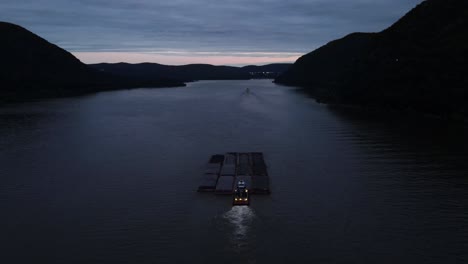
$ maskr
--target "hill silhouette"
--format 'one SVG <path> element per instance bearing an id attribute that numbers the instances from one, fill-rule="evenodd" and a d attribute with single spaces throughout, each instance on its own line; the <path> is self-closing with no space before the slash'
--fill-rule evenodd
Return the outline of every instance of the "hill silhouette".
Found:
<path id="1" fill-rule="evenodd" d="M 154 87 L 183 85 L 183 83 L 162 78 L 158 80 L 154 79 L 150 81 L 129 79 L 124 77 L 101 73 L 84 64 L 67 51 L 51 43 L 29 31 L 17 25 L 5 22 L 0 22 L 0 34 L 2 38 L 0 42 L 0 53 L 1 57 L 0 68 L 0 102 L 17 101 L 48 97 L 67 96 L 112 89 L 128 88 L 146 86 Z"/>
<path id="2" fill-rule="evenodd" d="M 4 22 L 0 22 L 0 33 L 3 39 L 0 42 L 1 61 L 0 66 L 0 82 L 2 98 L 25 97 L 33 97 L 41 93 L 45 95 L 51 95 L 55 93 L 65 93 L 65 87 L 70 87 L 67 89 L 74 89 L 87 83 L 90 78 L 94 78 L 93 73 L 89 68 L 69 53 L 21 27 L 16 25 Z"/>
<path id="3" fill-rule="evenodd" d="M 428 0 L 423 2 L 390 27 L 379 33 L 353 33 L 341 39 L 333 41 L 318 49 L 299 58 L 289 70 L 277 78 L 274 82 L 305 87 L 320 100 L 327 102 L 374 106 L 410 110 L 443 116 L 466 119 L 467 113 L 468 63 L 468 0 Z"/>
<path id="4" fill-rule="evenodd" d="M 154 63 L 141 63 L 137 64 L 121 63 L 102 63 L 98 64 L 90 64 L 91 67 L 101 72 L 137 79 L 149 81 L 160 78 L 167 78 L 179 81 L 188 82 L 198 80 L 245 80 L 255 78 L 274 78 L 289 68 L 293 64 L 272 64 L 261 66 L 247 66 L 243 67 L 223 66 L 217 66 L 206 64 L 193 64 L 177 66 L 165 65 Z"/>
<path id="5" fill-rule="evenodd" d="M 273 63 L 275 64 L 270 64 L 261 66 L 251 65 L 245 66 L 241 68 L 244 71 L 249 73 L 252 78 L 265 78 L 272 79 L 276 78 L 289 69 L 292 65 L 292 63 Z"/>
<path id="6" fill-rule="evenodd" d="M 0 65 L 0 102 L 22 101 L 41 98 L 69 96 L 114 89 L 145 87 L 163 87 L 184 86 L 184 82 L 198 80 L 224 80 L 262 78 L 274 78 L 293 64 L 273 64 L 262 66 L 233 67 L 227 66 L 216 66 L 204 64 L 195 64 L 179 66 L 170 66 L 153 63 L 130 64 L 126 63 L 85 65 L 69 52 L 53 44 L 22 27 L 8 22 L 0 22 L 0 34 L 2 38 L 0 42 L 0 54 L 2 59 Z"/>

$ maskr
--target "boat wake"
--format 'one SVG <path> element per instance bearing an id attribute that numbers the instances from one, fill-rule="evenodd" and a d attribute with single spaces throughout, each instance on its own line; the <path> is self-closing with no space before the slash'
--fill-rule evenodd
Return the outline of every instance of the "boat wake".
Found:
<path id="1" fill-rule="evenodd" d="M 227 220 L 232 229 L 232 234 L 231 239 L 234 244 L 239 248 L 240 248 L 246 245 L 248 240 L 248 234 L 249 228 L 251 223 L 255 217 L 254 211 L 248 206 L 233 206 L 230 211 L 226 212 L 222 217 Z"/>

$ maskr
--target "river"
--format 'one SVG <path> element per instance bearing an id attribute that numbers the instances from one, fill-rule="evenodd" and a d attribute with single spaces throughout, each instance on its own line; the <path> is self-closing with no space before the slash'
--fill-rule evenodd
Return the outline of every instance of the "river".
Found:
<path id="1" fill-rule="evenodd" d="M 466 128 L 433 120 L 378 116 L 319 104 L 295 88 L 275 85 L 269 80 L 246 81 L 199 81 L 182 88 L 140 89 L 106 92 L 79 97 L 55 99 L 0 107 L 0 230 L 1 258 L 3 263 L 468 263 L 468 134 Z M 264 152 L 271 180 L 271 196 L 253 196 L 250 207 L 231 207 L 231 198 L 195 192 L 210 155 L 229 151 L 259 151 Z"/>

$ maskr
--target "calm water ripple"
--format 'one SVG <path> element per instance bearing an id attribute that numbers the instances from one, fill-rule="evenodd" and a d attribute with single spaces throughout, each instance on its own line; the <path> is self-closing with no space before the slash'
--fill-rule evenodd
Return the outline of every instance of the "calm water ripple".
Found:
<path id="1" fill-rule="evenodd" d="M 185 88 L 124 90 L 79 97 L 0 107 L 0 212 L 1 263 L 340 263 L 468 263 L 468 134 L 466 128 L 437 121 L 366 115 L 350 109 L 320 105 L 296 89 L 274 85 L 268 80 L 247 81 L 207 81 L 192 83 Z M 230 198 L 195 193 L 209 155 L 228 151 L 264 151 L 271 178 L 272 195 L 254 196 L 250 207 L 232 207 Z M 252 94 L 243 93 L 249 87 Z"/>

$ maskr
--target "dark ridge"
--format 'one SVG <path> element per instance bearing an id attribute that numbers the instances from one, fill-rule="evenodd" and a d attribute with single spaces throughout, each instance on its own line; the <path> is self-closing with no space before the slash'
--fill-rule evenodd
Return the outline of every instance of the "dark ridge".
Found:
<path id="1" fill-rule="evenodd" d="M 229 66 L 217 66 L 206 64 L 193 64 L 177 66 L 163 65 L 155 63 L 141 63 L 137 64 L 121 63 L 101 63 L 88 65 L 98 71 L 116 75 L 123 76 L 130 78 L 135 78 L 148 81 L 160 78 L 167 78 L 184 82 L 200 80 L 245 80 L 255 78 L 275 78 L 293 64 L 271 64 L 263 66 L 247 66 L 242 68 Z"/>
<path id="2" fill-rule="evenodd" d="M 379 33 L 355 33 L 334 41 L 300 58 L 290 69 L 274 81 L 278 83 L 306 87 L 318 100 L 331 103 L 339 103 L 381 107 L 397 110 L 413 111 L 456 119 L 467 119 L 467 103 L 468 73 L 468 0 L 427 0 L 420 4 L 389 28 Z"/>
<path id="3" fill-rule="evenodd" d="M 150 80 L 162 78 L 168 78 L 185 82 L 199 80 L 220 80 L 243 79 L 249 79 L 249 76 L 235 67 L 223 66 L 216 66 L 205 64 L 195 64 L 179 66 L 175 66 L 163 65 L 155 63 L 141 63 L 137 64 L 121 63 L 112 64 L 106 63 L 99 64 L 92 64 L 89 66 L 99 71 L 117 75 L 124 76 L 131 78 L 136 78 L 144 80 Z"/>
<path id="4" fill-rule="evenodd" d="M 292 65 L 291 63 L 278 63 L 274 64 L 270 64 L 261 66 L 251 65 L 245 66 L 241 68 L 244 71 L 249 73 L 252 79 L 253 78 L 263 78 L 272 79 L 276 78 L 289 69 Z"/>
<path id="5" fill-rule="evenodd" d="M 284 72 L 288 70 L 292 65 L 292 63 L 276 63 L 272 64 L 269 64 L 261 66 L 254 65 L 250 65 L 242 67 L 243 70 L 249 72 L 261 71 L 270 72 Z"/>
<path id="6" fill-rule="evenodd" d="M 0 102 L 21 101 L 49 97 L 69 96 L 105 90 L 146 86 L 154 87 L 183 85 L 182 83 L 164 79 L 148 81 L 144 80 L 136 80 L 100 73 L 84 64 L 67 51 L 49 42 L 29 31 L 17 25 L 5 22 L 0 22 L 0 54 L 2 59 L 0 65 Z"/>

